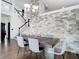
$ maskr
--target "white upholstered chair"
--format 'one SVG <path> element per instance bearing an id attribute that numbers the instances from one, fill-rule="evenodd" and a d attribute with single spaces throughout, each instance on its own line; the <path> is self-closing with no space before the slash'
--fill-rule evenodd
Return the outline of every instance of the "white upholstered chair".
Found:
<path id="1" fill-rule="evenodd" d="M 26 46 L 27 46 L 24 42 L 24 41 L 23 37 L 19 36 L 17 36 L 17 40 L 16 38 L 19 49 L 18 47 L 18 52 L 17 56 L 19 54 L 20 48 L 24 48 L 24 54 L 26 50 Z"/>
<path id="2" fill-rule="evenodd" d="M 39 56 L 41 57 L 41 51 L 39 50 L 39 41 L 37 39 L 33 39 L 33 38 L 28 38 L 28 42 L 29 42 L 29 48 L 31 51 L 36 54 L 36 59 L 38 59 Z M 38 55 L 40 55 L 38 56 Z"/>

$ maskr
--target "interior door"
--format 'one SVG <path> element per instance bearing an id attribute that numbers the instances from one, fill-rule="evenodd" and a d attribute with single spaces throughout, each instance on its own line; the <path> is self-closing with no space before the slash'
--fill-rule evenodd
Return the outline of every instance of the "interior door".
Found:
<path id="1" fill-rule="evenodd" d="M 8 41 L 10 41 L 10 22 L 8 22 Z"/>
<path id="2" fill-rule="evenodd" d="M 6 33 L 5 28 L 5 23 L 1 23 L 1 43 L 4 43 L 5 41 L 5 37 Z"/>

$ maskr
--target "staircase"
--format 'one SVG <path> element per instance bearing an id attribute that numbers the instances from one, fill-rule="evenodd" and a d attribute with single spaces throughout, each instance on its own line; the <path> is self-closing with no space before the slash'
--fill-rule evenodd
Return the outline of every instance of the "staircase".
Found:
<path id="1" fill-rule="evenodd" d="M 2 13 L 9 15 L 10 15 L 11 19 L 10 24 L 11 22 L 11 31 L 10 29 L 11 33 L 11 38 L 13 39 L 18 35 L 22 34 L 22 32 L 24 32 L 27 26 L 28 28 L 29 26 L 30 19 L 26 19 L 22 16 L 22 12 L 15 7 L 14 7 L 12 3 L 5 0 L 2 0 Z M 4 7 L 3 8 L 3 6 L 4 6 Z M 6 9 L 7 8 L 9 9 Z"/>

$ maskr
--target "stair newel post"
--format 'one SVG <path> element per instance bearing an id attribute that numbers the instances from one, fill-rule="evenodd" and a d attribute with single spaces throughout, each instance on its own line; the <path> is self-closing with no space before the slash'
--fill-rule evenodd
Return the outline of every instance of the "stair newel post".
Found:
<path id="1" fill-rule="evenodd" d="M 28 27 L 30 27 L 30 19 L 28 19 Z"/>
<path id="2" fill-rule="evenodd" d="M 18 28 L 18 36 L 20 36 L 20 28 Z"/>

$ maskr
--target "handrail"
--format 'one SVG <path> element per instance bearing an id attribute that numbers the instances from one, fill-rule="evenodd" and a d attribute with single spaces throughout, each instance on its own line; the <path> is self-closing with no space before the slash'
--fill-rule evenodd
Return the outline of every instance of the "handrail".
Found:
<path id="1" fill-rule="evenodd" d="M 20 29 L 27 23 L 28 23 L 28 28 L 30 25 L 29 24 L 30 20 L 29 18 L 27 22 L 25 22 L 21 27 L 18 28 Z"/>
<path id="2" fill-rule="evenodd" d="M 28 28 L 30 25 L 29 26 L 30 19 L 28 19 L 28 21 L 23 24 L 23 25 L 18 28 L 19 30 L 18 35 L 20 35 L 20 30 L 22 27 L 28 23 Z"/>
<path id="3" fill-rule="evenodd" d="M 5 0 L 1 0 L 11 5 L 13 5 L 13 4 Z"/>
<path id="4" fill-rule="evenodd" d="M 28 28 L 30 25 L 29 26 L 30 19 L 28 19 L 28 21 L 23 24 L 23 25 L 18 28 L 19 32 L 18 31 L 18 35 L 20 35 L 20 30 L 23 26 L 24 28 L 24 24 L 25 26 L 28 22 Z"/>
<path id="5" fill-rule="evenodd" d="M 26 23 L 26 19 L 20 14 L 18 10 L 14 7 L 14 8 L 16 11 L 24 20 Z"/>

